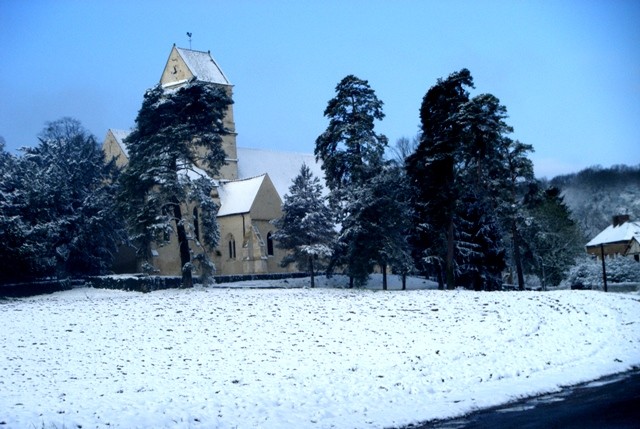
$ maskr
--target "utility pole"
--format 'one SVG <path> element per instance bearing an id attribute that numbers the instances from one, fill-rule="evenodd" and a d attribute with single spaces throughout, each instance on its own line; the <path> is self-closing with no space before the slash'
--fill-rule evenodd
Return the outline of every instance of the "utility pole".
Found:
<path id="1" fill-rule="evenodd" d="M 603 279 L 604 287 L 604 292 L 608 291 L 607 285 L 606 270 L 605 258 L 604 249 L 604 244 L 601 243 L 600 245 L 602 264 Z"/>

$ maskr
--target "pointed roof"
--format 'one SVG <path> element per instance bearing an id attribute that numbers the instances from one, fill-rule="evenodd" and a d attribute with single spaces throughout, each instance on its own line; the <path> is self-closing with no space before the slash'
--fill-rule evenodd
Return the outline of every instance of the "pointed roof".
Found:
<path id="1" fill-rule="evenodd" d="M 231 84 L 219 66 L 209 52 L 205 52 L 182 48 L 175 47 L 176 50 L 181 57 L 193 75 L 197 80 L 224 85 L 231 85 Z"/>
<path id="2" fill-rule="evenodd" d="M 615 226 L 611 225 L 606 228 L 589 242 L 586 247 L 598 246 L 602 244 L 604 245 L 614 243 L 620 243 L 629 242 L 634 239 L 640 243 L 640 222 L 634 221 L 628 221 Z"/>
<path id="3" fill-rule="evenodd" d="M 110 132 L 112 135 L 115 141 L 120 147 L 120 148 L 124 154 L 128 159 L 129 156 L 128 151 L 126 146 L 124 143 L 124 139 L 132 132 L 128 130 L 113 129 L 109 129 L 108 132 Z"/>
<path id="4" fill-rule="evenodd" d="M 226 182 L 221 182 L 218 190 L 220 198 L 221 206 L 218 212 L 218 216 L 225 216 L 234 214 L 249 213 L 261 187 L 267 175 L 262 173 L 262 175 L 250 178 L 237 180 Z"/>

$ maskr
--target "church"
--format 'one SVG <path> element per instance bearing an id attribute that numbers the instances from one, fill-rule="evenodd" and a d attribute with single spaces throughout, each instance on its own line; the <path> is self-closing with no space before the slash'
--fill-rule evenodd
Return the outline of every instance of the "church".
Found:
<path id="1" fill-rule="evenodd" d="M 275 228 L 271 221 L 280 217 L 283 199 L 303 163 L 307 164 L 314 175 L 322 179 L 323 173 L 313 154 L 307 154 L 244 148 L 238 147 L 232 104 L 225 114 L 224 124 L 230 133 L 224 136 L 222 144 L 226 155 L 226 163 L 214 179 L 216 186 L 214 196 L 219 206 L 217 217 L 220 233 L 220 242 L 217 248 L 210 251 L 209 256 L 216 266 L 216 275 L 277 273 L 297 269 L 293 266 L 286 268 L 279 267 L 286 251 L 277 248 L 272 238 Z M 173 45 L 160 80 L 161 87 L 168 89 L 176 88 L 194 79 L 222 86 L 232 97 L 233 86 L 209 52 L 180 48 Z M 154 270 L 161 275 L 180 275 L 181 269 L 176 236 L 172 234 L 171 241 L 168 245 L 152 248 Z M 125 167 L 129 158 L 124 140 L 130 132 L 116 129 L 109 129 L 102 146 L 107 160 L 115 159 L 116 165 Z M 115 273 L 132 273 L 141 271 L 141 261 L 137 260 L 133 249 L 123 247 L 114 267 Z M 196 226 L 194 234 L 198 233 L 198 208 L 194 207 L 191 211 Z"/>

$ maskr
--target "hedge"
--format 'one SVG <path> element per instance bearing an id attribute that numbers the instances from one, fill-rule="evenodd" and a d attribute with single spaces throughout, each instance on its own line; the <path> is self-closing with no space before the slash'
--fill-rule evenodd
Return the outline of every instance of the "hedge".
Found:
<path id="1" fill-rule="evenodd" d="M 78 279 L 65 279 L 61 280 L 51 279 L 35 282 L 0 285 L 0 297 L 8 297 L 12 298 L 33 296 L 67 290 L 77 287 L 89 286 L 94 288 L 133 291 L 146 293 L 158 290 L 181 288 L 182 278 L 177 276 L 153 276 L 133 274 L 129 275 L 119 275 L 97 276 Z M 277 280 L 291 278 L 300 278 L 308 276 L 308 273 L 292 273 L 245 274 L 214 276 L 214 283 L 221 284 L 236 282 L 263 280 Z M 200 283 L 200 279 L 194 276 L 194 283 Z"/>
<path id="2" fill-rule="evenodd" d="M 85 282 L 81 279 L 47 279 L 43 280 L 29 282 L 8 284 L 0 285 L 0 297 L 9 298 L 18 298 L 52 293 L 71 289 L 83 285 Z"/>

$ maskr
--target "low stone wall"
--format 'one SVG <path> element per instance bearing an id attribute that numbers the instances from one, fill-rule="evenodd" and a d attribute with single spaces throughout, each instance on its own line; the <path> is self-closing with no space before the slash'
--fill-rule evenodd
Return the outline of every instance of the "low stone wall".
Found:
<path id="1" fill-rule="evenodd" d="M 300 278 L 309 276 L 309 274 L 297 272 L 298 273 L 280 273 L 258 274 L 242 274 L 234 275 L 214 276 L 214 282 L 218 284 L 247 281 L 264 280 L 276 280 L 294 278 Z"/>
<path id="2" fill-rule="evenodd" d="M 158 290 L 181 288 L 182 277 L 174 276 L 150 276 L 142 274 L 132 274 L 130 275 L 119 275 L 97 276 L 78 279 L 68 279 L 60 280 L 54 279 L 34 282 L 0 285 L 0 297 L 9 298 L 17 298 L 57 292 L 79 287 L 89 287 L 105 289 L 132 291 L 147 293 Z M 235 282 L 263 280 L 275 280 L 291 278 L 301 278 L 309 275 L 305 273 L 273 273 L 269 274 L 251 274 L 214 276 L 214 284 L 221 284 Z M 198 278 L 194 276 L 194 283 L 201 283 Z"/>
<path id="3" fill-rule="evenodd" d="M 87 285 L 95 288 L 131 291 L 146 293 L 158 290 L 181 288 L 182 277 L 164 276 L 130 275 L 114 275 L 112 276 L 100 276 L 92 277 L 87 279 Z"/>
<path id="4" fill-rule="evenodd" d="M 141 292 L 146 293 L 157 290 L 181 288 L 181 277 L 161 276 L 131 275 L 113 275 L 111 276 L 100 276 L 87 279 L 87 284 L 93 288 L 112 289 Z M 269 274 L 242 274 L 234 275 L 214 276 L 213 280 L 215 284 L 221 284 L 235 282 L 263 280 L 274 280 L 290 278 L 298 278 L 308 276 L 304 273 L 273 273 Z M 199 279 L 194 276 L 194 283 L 200 283 Z"/>

